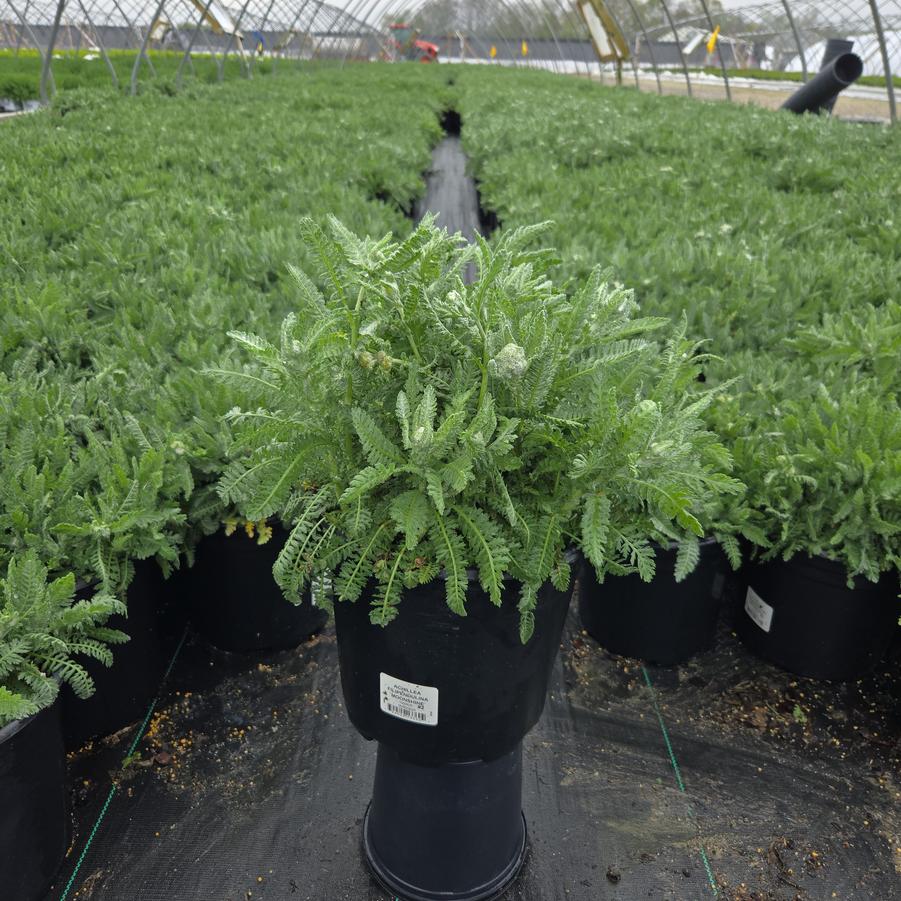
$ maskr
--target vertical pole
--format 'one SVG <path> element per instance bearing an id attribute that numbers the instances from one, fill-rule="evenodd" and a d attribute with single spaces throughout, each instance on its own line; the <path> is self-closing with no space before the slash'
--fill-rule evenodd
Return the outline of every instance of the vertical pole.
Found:
<path id="1" fill-rule="evenodd" d="M 805 83 L 808 81 L 808 74 L 804 50 L 796 24 L 788 0 L 782 0 L 783 7 L 793 35 L 798 51 L 801 63 L 802 73 L 802 78 Z"/>
<path id="2" fill-rule="evenodd" d="M 251 0 L 246 0 L 240 12 L 237 20 L 233 25 L 233 29 L 230 35 L 223 54 L 223 64 L 226 62 L 228 54 L 237 36 L 242 21 Z M 220 72 L 220 82 L 224 77 L 224 65 Z M 242 49 L 243 52 L 243 44 Z"/>
<path id="3" fill-rule="evenodd" d="M 720 42 L 717 40 L 716 49 L 725 84 L 727 99 L 731 102 L 732 98 L 731 89 L 727 69 L 722 51 Z M 715 26 L 706 0 L 700 0 L 703 9 L 712 33 L 714 32 Z"/>
<path id="4" fill-rule="evenodd" d="M 27 0 L 23 14 L 20 14 L 22 19 L 22 24 L 17 30 L 17 40 L 15 54 L 18 58 L 20 51 L 23 37 L 27 27 L 26 23 L 29 9 L 31 4 L 31 0 Z M 40 48 L 36 43 L 36 47 Z"/>
<path id="5" fill-rule="evenodd" d="M 40 94 L 41 102 L 45 104 L 49 102 L 49 97 L 47 88 L 50 81 L 51 75 L 50 71 L 53 52 L 60 25 L 63 12 L 65 6 L 66 0 L 58 0 L 54 19 L 46 51 L 43 60 L 40 83 Z"/>
<path id="6" fill-rule="evenodd" d="M 182 78 L 183 68 L 189 59 L 197 38 L 208 13 L 213 0 L 207 0 L 196 25 L 191 34 L 188 45 L 184 54 L 179 63 L 176 74 L 176 84 L 180 89 L 182 82 Z"/>
<path id="7" fill-rule="evenodd" d="M 263 31 L 274 6 L 276 0 L 271 0 L 271 1 L 266 11 L 259 27 L 260 34 L 263 35 Z M 252 77 L 253 70 L 256 57 L 255 47 L 251 52 L 251 56 L 249 68 L 249 75 Z"/>
<path id="8" fill-rule="evenodd" d="M 79 4 L 89 26 L 93 30 L 100 53 L 108 69 L 115 90 L 119 88 L 119 82 L 117 74 L 113 65 L 104 46 L 98 30 L 92 21 L 83 0 L 78 0 Z"/>
<path id="9" fill-rule="evenodd" d="M 304 0 L 303 4 L 299 9 L 285 34 L 284 43 L 282 44 L 279 52 L 284 52 L 293 40 L 293 31 L 310 0 Z M 273 49 L 273 75 L 276 71 L 276 65 L 275 46 Z"/>
<path id="10" fill-rule="evenodd" d="M 636 8 L 631 0 L 626 0 L 638 24 L 649 50 L 649 54 L 656 79 L 658 90 L 658 94 L 662 95 L 662 85 L 659 70 L 657 65 L 652 43 L 646 30 L 642 20 Z"/>
<path id="11" fill-rule="evenodd" d="M 671 29 L 679 53 L 686 82 L 688 95 L 689 97 L 693 96 L 691 81 L 687 63 L 674 21 L 666 4 L 666 0 L 660 0 L 664 12 Z"/>
<path id="12" fill-rule="evenodd" d="M 138 74 L 142 58 L 146 58 L 146 53 L 154 23 L 158 20 L 163 11 L 166 0 L 159 0 L 156 10 L 150 23 L 145 32 L 140 50 L 136 58 L 132 69 L 130 81 L 130 95 L 135 96 L 137 92 L 137 84 Z"/>
<path id="13" fill-rule="evenodd" d="M 882 57 L 890 110 L 891 123 L 896 124 L 898 119 L 893 77 L 886 41 L 881 19 L 876 0 L 868 0 L 871 10 Z"/>
<path id="14" fill-rule="evenodd" d="M 630 51 L 630 60 L 632 64 L 636 84 L 636 88 L 640 91 L 640 85 L 637 55 L 634 51 Z M 606 7 L 608 13 L 619 30 L 621 35 L 625 38 L 625 32 L 612 9 Z M 618 84 L 622 85 L 622 60 L 617 60 L 617 76 Z"/>

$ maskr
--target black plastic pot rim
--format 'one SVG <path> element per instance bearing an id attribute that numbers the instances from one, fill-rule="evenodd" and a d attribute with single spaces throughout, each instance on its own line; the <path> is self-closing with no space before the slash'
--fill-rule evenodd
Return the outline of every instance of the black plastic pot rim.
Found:
<path id="1" fill-rule="evenodd" d="M 564 559 L 572 566 L 576 564 L 580 561 L 582 555 L 580 550 L 576 548 L 569 548 L 564 551 Z M 465 571 L 466 579 L 470 582 L 478 582 L 479 576 L 477 569 L 470 568 Z M 521 580 L 516 579 L 513 575 L 508 573 L 503 579 L 504 583 L 508 583 L 520 582 Z M 447 581 L 447 572 L 442 568 L 435 580 Z"/>
<path id="2" fill-rule="evenodd" d="M 801 565 L 809 563 L 822 571 L 827 571 L 834 575 L 838 575 L 840 570 L 842 577 L 846 580 L 849 575 L 848 567 L 844 562 L 828 556 L 824 552 L 812 553 L 800 549 L 787 558 L 779 554 L 768 558 L 759 558 L 748 561 L 756 565 L 780 564 L 789 565 L 793 563 Z M 876 587 L 880 582 L 871 580 L 861 573 L 855 573 L 851 577 L 856 580 L 862 580 L 863 584 L 855 587 L 859 590 L 868 590 L 868 586 Z M 880 574 L 880 580 L 890 574 L 892 570 L 882 570 Z"/>
<path id="3" fill-rule="evenodd" d="M 672 540 L 665 544 L 655 541 L 651 542 L 652 546 L 655 550 L 675 551 L 680 547 L 681 542 L 677 540 Z M 715 537 L 712 536 L 698 537 L 698 544 L 702 547 L 708 547 L 719 543 Z"/>
<path id="4" fill-rule="evenodd" d="M 380 886 L 400 901 L 493 901 L 500 898 L 507 890 L 515 879 L 523 865 L 528 852 L 528 833 L 525 815 L 522 813 L 523 840 L 517 855 L 511 860 L 506 869 L 487 885 L 475 888 L 465 894 L 430 893 L 403 882 L 396 877 L 392 877 L 379 865 L 369 838 L 370 808 L 367 806 L 362 829 L 362 842 L 364 857 L 374 877 Z"/>
<path id="5" fill-rule="evenodd" d="M 47 705 L 41 708 L 33 714 L 13 721 L 0 729 L 0 745 L 11 739 L 39 716 L 51 708 L 58 702 L 59 692 L 55 698 Z M 61 692 L 63 684 L 57 674 L 52 677 L 58 685 Z"/>
<path id="6" fill-rule="evenodd" d="M 22 730 L 29 723 L 37 716 L 47 708 L 41 708 L 41 710 L 30 716 L 15 720 L 0 729 L 0 746 L 10 740 Z"/>

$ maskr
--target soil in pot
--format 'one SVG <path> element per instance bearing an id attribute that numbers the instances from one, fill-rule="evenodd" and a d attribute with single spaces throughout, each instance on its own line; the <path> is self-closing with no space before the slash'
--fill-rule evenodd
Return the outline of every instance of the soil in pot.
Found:
<path id="1" fill-rule="evenodd" d="M 217 648 L 228 651 L 247 652 L 293 648 L 321 630 L 327 621 L 327 613 L 313 605 L 309 591 L 299 606 L 286 600 L 272 575 L 272 568 L 288 537 L 286 530 L 276 526 L 269 541 L 260 545 L 240 530 L 229 536 L 222 530 L 203 539 L 197 546 L 194 566 L 185 575 L 193 626 L 202 637 Z"/>
<path id="2" fill-rule="evenodd" d="M 62 688 L 62 718 L 64 742 L 68 750 L 78 749 L 89 739 L 112 734 L 141 719 L 157 693 L 165 666 L 165 657 L 159 627 L 159 612 L 167 589 L 166 582 L 155 559 L 135 561 L 135 575 L 127 591 L 128 616 L 114 615 L 106 625 L 129 634 L 129 642 L 112 647 L 114 662 L 109 668 L 92 659 L 79 659 L 94 680 L 96 692 L 86 700 L 78 699 L 67 685 Z M 85 588 L 77 597 L 90 597 L 93 589 Z"/>
<path id="3" fill-rule="evenodd" d="M 58 702 L 28 719 L 16 721 L 0 729 L 0 894 L 11 901 L 37 901 L 45 894 L 62 862 L 67 848 L 69 823 L 67 812 L 65 780 L 65 762 Z"/>
<path id="4" fill-rule="evenodd" d="M 789 561 L 777 560 L 750 564 L 747 568 L 748 585 L 741 610 L 737 611 L 736 629 L 743 642 L 757 654 L 791 672 L 819 679 L 844 681 L 859 678 L 883 658 L 891 642 L 899 614 L 897 573 L 885 573 L 877 584 L 858 576 L 849 589 L 844 565 L 824 558 L 798 554 Z"/>
<path id="5" fill-rule="evenodd" d="M 364 848 L 368 864 L 379 883 L 406 901 L 479 901 L 497 897 L 515 879 L 525 857 L 527 840 L 521 808 L 522 740 L 541 715 L 572 591 L 561 592 L 546 584 L 538 594 L 535 634 L 526 646 L 519 639 L 518 584 L 509 582 L 498 608 L 471 578 L 467 599 L 467 617 L 461 617 L 448 610 L 442 581 L 405 591 L 398 619 L 386 628 L 371 625 L 367 595 L 354 604 L 337 602 L 335 611 L 343 692 L 350 719 L 365 738 L 379 741 L 375 786 L 364 824 Z"/>
<path id="6" fill-rule="evenodd" d="M 713 646 L 720 607 L 731 571 L 722 549 L 713 538 L 701 542 L 701 556 L 696 569 L 680 582 L 675 581 L 676 547 L 656 548 L 656 573 L 653 581 L 645 582 L 636 574 L 608 578 L 600 585 L 591 563 L 585 562 L 580 579 L 579 608 L 582 625 L 588 633 L 605 648 L 618 655 L 638 658 L 657 665 L 675 665 Z"/>

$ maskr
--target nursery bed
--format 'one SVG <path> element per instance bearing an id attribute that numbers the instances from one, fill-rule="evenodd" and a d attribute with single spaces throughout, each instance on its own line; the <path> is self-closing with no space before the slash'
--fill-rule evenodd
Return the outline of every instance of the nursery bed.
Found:
<path id="1" fill-rule="evenodd" d="M 891 680 L 879 673 L 851 686 L 827 686 L 788 676 L 749 656 L 725 626 L 714 650 L 677 669 L 653 669 L 607 653 L 582 634 L 571 618 L 544 717 L 525 743 L 524 803 L 533 853 L 507 901 L 586 901 L 604 898 L 691 899 L 714 895 L 711 878 L 723 897 L 749 899 L 900 898 L 897 848 L 899 773 Z M 66 867 L 47 899 L 275 899 L 386 899 L 369 879 L 359 853 L 360 825 L 371 787 L 375 750 L 352 729 L 341 706 L 335 636 L 330 627 L 322 636 L 290 652 L 255 659 L 215 651 L 189 637 L 176 658 L 162 701 L 125 767 L 134 729 L 87 749 L 69 762 L 76 804 L 74 838 Z M 784 713 L 798 703 L 807 723 Z"/>
<path id="2" fill-rule="evenodd" d="M 901 899 L 901 692 L 890 675 L 901 659 L 901 642 L 878 672 L 851 685 L 828 685 L 787 675 L 747 653 L 724 622 L 713 650 L 678 668 L 654 668 L 606 653 L 583 633 L 571 612 L 542 720 L 525 741 L 523 800 L 532 849 L 521 877 L 505 896 L 506 901 L 597 901 L 601 899 L 833 899 Z M 303 901 L 388 901 L 361 862 L 361 823 L 371 791 L 376 749 L 351 728 L 341 702 L 335 631 L 331 628 L 294 651 L 250 657 L 215 651 L 187 633 L 173 657 L 169 676 L 145 722 L 70 757 L 75 832 L 66 865 L 46 901 L 76 898 L 103 901 L 250 901 L 284 899 Z M 477 231 L 478 197 L 454 133 L 437 147 L 421 209 L 439 209 L 444 223 L 471 236 Z"/>

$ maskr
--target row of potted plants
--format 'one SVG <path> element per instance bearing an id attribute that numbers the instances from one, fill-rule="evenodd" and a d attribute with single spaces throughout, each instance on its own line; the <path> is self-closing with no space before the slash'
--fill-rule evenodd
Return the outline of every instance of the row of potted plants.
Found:
<path id="1" fill-rule="evenodd" d="M 596 259 L 611 264 L 615 277 L 634 287 L 642 312 L 687 320 L 689 333 L 712 355 L 703 365 L 704 387 L 721 392 L 703 415 L 735 456 L 735 476 L 748 485 L 741 521 L 746 564 L 738 581 L 728 579 L 715 546 L 708 546 L 709 565 L 676 587 L 668 577 L 655 590 L 625 581 L 583 601 L 583 620 L 590 631 L 613 649 L 669 664 L 712 641 L 717 595 L 725 587 L 740 603 L 738 631 L 753 649 L 795 672 L 830 679 L 854 678 L 882 657 L 898 618 L 899 504 L 898 397 L 901 320 L 895 222 L 898 197 L 892 172 L 901 158 L 897 133 L 728 105 L 708 105 L 580 85 L 572 87 L 542 73 L 462 72 L 457 80 L 465 141 L 483 197 L 507 228 L 550 216 L 563 273 L 581 278 Z"/>

